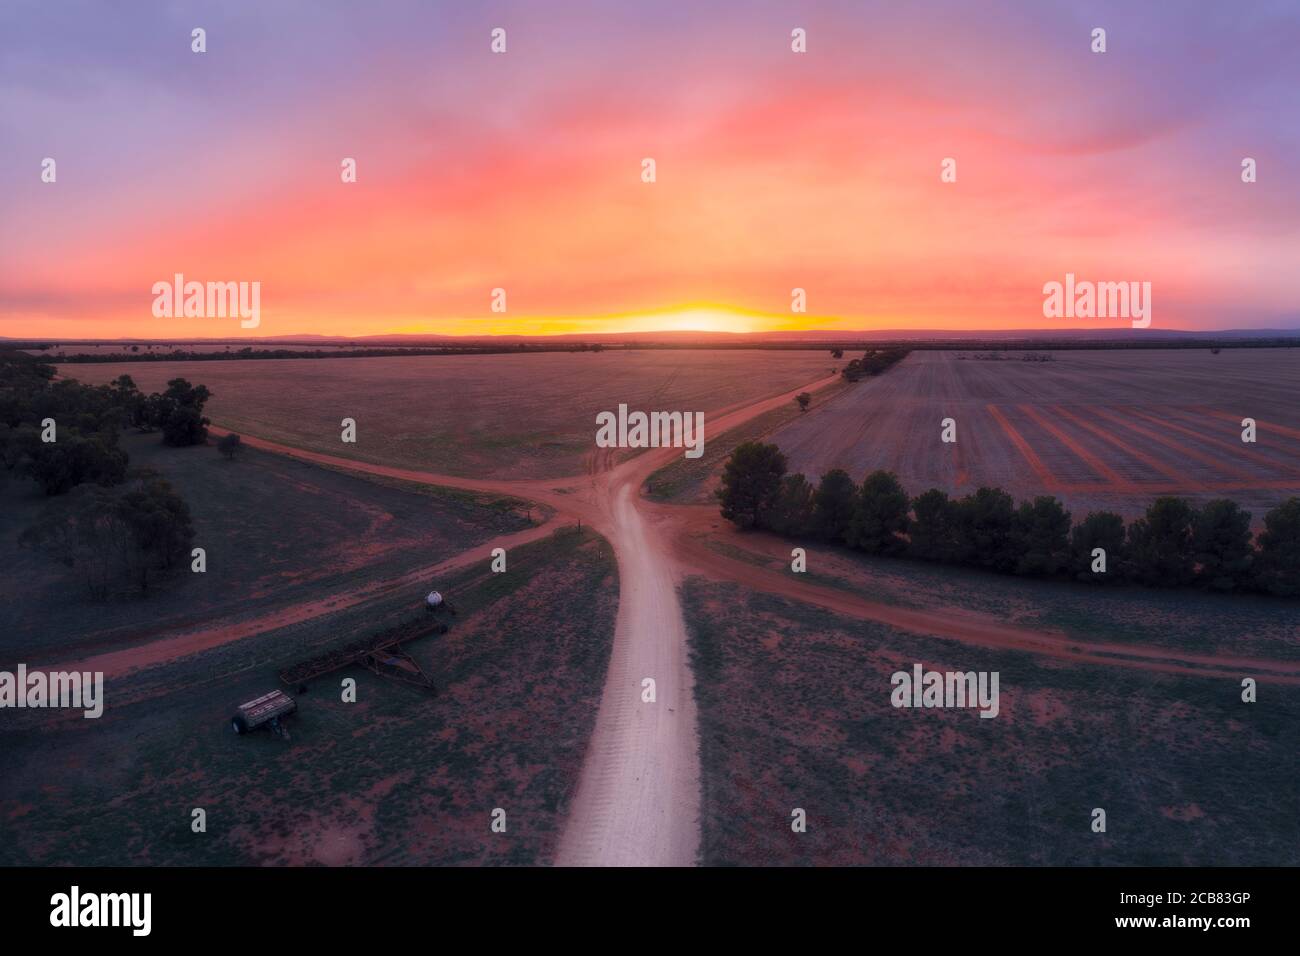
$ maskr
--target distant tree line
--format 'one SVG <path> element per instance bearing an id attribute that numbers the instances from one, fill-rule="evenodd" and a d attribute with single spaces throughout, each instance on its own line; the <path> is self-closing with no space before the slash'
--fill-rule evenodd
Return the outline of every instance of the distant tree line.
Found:
<path id="1" fill-rule="evenodd" d="M 787 461 L 776 445 L 748 441 L 737 447 L 727 461 L 718 493 L 722 516 L 742 528 L 759 528 L 794 537 L 812 537 L 872 554 L 901 556 L 1030 577 L 1069 578 L 1096 583 L 1127 581 L 1155 587 L 1200 587 L 1216 591 L 1257 591 L 1284 596 L 1300 596 L 1300 498 L 1292 498 L 1265 514 L 1263 533 L 1253 539 L 1250 514 L 1228 499 L 1216 499 L 1198 508 L 1178 497 L 1158 497 L 1142 517 L 1127 524 L 1119 514 L 1093 511 L 1077 525 L 1056 497 L 1040 496 L 1017 505 L 1003 489 L 984 487 L 958 499 L 934 488 L 912 499 L 892 472 L 873 471 L 858 485 L 843 469 L 830 470 L 815 487 L 801 474 L 787 474 Z M 1096 548 L 1104 551 L 1105 573 L 1096 573 Z"/>
<path id="2" fill-rule="evenodd" d="M 138 351 L 139 346 L 132 346 L 129 352 L 54 354 L 49 361 L 71 364 L 195 361 L 361 358 L 424 356 L 514 354 L 521 351 L 536 352 L 603 352 L 604 344 L 572 343 L 554 344 L 522 342 L 508 345 L 437 347 L 373 347 L 318 349 L 255 349 L 251 347 L 216 351 L 194 351 L 179 349 L 168 351 Z"/>
<path id="3" fill-rule="evenodd" d="M 907 356 L 910 351 L 905 348 L 881 348 L 867 350 L 860 359 L 851 359 L 841 371 L 841 375 L 846 381 L 855 382 L 864 377 L 879 375 Z"/>
<path id="4" fill-rule="evenodd" d="M 909 351 L 1030 350 L 1073 351 L 1148 349 L 1207 349 L 1217 355 L 1220 349 L 1300 348 L 1300 337 L 1223 338 L 1151 336 L 1109 339 L 1028 338 L 1019 340 L 987 339 L 896 339 L 831 341 L 825 340 L 703 340 L 644 342 L 632 340 L 595 343 L 564 341 L 500 343 L 465 341 L 446 346 L 331 346 L 308 349 L 247 347 L 216 351 L 164 350 L 152 344 L 123 346 L 124 351 L 109 353 L 54 353 L 49 360 L 64 363 L 100 363 L 239 360 L 248 359 L 316 359 L 414 356 L 478 355 L 532 353 L 667 350 L 748 350 L 793 351 L 828 350 L 837 359 L 846 351 L 900 349 Z M 74 347 L 79 343 L 17 342 L 6 343 L 5 348 L 47 351 Z"/>

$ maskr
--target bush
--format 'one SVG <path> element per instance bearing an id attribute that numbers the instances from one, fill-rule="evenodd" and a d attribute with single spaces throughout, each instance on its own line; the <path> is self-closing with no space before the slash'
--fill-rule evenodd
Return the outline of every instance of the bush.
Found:
<path id="1" fill-rule="evenodd" d="M 217 440 L 217 447 L 220 454 L 228 460 L 233 460 L 242 448 L 240 435 L 233 433 L 228 433 Z"/>
<path id="2" fill-rule="evenodd" d="M 894 473 L 876 470 L 865 477 L 858 495 L 847 538 L 851 546 L 869 553 L 892 555 L 901 553 L 907 546 L 906 536 L 909 526 L 909 499 Z"/>

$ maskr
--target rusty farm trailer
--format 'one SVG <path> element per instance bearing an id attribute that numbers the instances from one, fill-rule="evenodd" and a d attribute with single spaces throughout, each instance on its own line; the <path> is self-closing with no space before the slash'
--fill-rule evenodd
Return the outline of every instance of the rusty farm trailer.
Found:
<path id="1" fill-rule="evenodd" d="M 241 735 L 266 726 L 278 735 L 287 737 L 288 734 L 280 720 L 296 711 L 296 702 L 281 690 L 274 690 L 266 694 L 240 705 L 232 719 L 232 724 L 236 733 Z"/>

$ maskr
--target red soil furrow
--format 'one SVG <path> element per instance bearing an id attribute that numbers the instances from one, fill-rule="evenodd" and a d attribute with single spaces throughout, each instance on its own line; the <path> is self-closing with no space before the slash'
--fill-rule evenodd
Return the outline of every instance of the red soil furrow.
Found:
<path id="1" fill-rule="evenodd" d="M 987 404 L 986 409 L 999 425 L 1032 469 L 1044 489 L 1049 490 L 1056 489 L 1058 482 L 1056 478 L 1039 458 L 1030 445 L 1020 433 L 1009 421 L 998 407 L 992 404 Z"/>
<path id="2" fill-rule="evenodd" d="M 1195 438 L 1204 443 L 1221 449 L 1233 456 L 1250 460 L 1276 470 L 1283 470 L 1286 468 L 1275 460 L 1250 449 L 1240 442 L 1232 443 L 1207 435 L 1203 432 L 1163 417 L 1139 410 L 1131 405 L 1124 410 L 1141 417 L 1152 424 L 1161 425 Z"/>
<path id="3" fill-rule="evenodd" d="M 1051 434 L 1114 489 L 1132 492 L 1137 490 L 1137 485 L 1126 479 L 1098 457 L 1087 449 L 1072 435 L 1041 414 L 1036 408 L 1028 404 L 1020 404 L 1018 409 Z"/>
<path id="4" fill-rule="evenodd" d="M 1180 472 L 1141 450 L 1124 441 L 1112 432 L 1106 430 L 1063 407 L 1058 405 L 1051 408 L 1058 414 L 1068 419 L 1077 426 L 1085 429 L 1132 458 L 1141 462 L 1149 468 L 1176 482 L 1190 486 L 1199 491 L 1204 490 L 1204 486 L 1199 482 L 1187 481 Z"/>
<path id="5" fill-rule="evenodd" d="M 1280 424 L 1265 422 L 1256 418 L 1257 433 L 1275 433 L 1300 440 L 1300 431 Z M 1232 422 L 1237 428 L 1241 428 L 1241 418 L 1247 416 L 1238 416 L 1201 406 L 1192 406 L 1191 409 L 1199 413 Z"/>
<path id="6" fill-rule="evenodd" d="M 1145 495 L 1186 495 L 1205 492 L 1222 493 L 1237 491 L 1300 491 L 1300 477 L 1292 479 L 1258 480 L 1243 479 L 1209 482 L 1188 480 L 1180 482 L 1161 483 L 1157 482 L 1143 483 L 1139 486 Z M 1057 485 L 1055 490 L 1064 493 L 1084 493 L 1111 490 L 1106 486 L 1091 482 L 1064 482 Z"/>
<path id="7" fill-rule="evenodd" d="M 1094 406 L 1093 411 L 1098 415 L 1145 438 L 1175 450 L 1185 456 L 1219 471 L 1235 475 L 1240 479 L 1249 480 L 1253 478 L 1251 473 L 1219 458 L 1190 447 L 1185 443 L 1169 437 L 1135 422 L 1131 415 L 1127 417 L 1118 414 L 1109 408 Z"/>
<path id="8" fill-rule="evenodd" d="M 1271 681 L 1300 685 L 1300 662 L 1285 662 L 1184 653 L 1176 649 L 1078 641 L 1057 630 L 1030 630 L 1009 625 L 1000 619 L 952 608 L 915 610 L 871 601 L 838 589 L 794 580 L 787 574 L 759 567 L 712 551 L 693 537 L 681 536 L 676 542 L 678 557 L 693 569 L 710 577 L 742 584 L 755 590 L 797 600 L 860 619 L 870 620 L 913 633 L 949 639 L 989 648 L 1027 652 L 1084 663 L 1117 666 L 1186 675 L 1238 678 L 1244 673 L 1265 672 Z"/>

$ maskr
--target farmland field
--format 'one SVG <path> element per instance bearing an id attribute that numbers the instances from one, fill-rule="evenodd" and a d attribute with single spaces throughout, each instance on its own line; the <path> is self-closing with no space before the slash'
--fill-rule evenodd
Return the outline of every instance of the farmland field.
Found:
<path id="1" fill-rule="evenodd" d="M 448 635 L 424 637 L 406 646 L 439 688 L 439 695 L 386 682 L 355 666 L 317 680 L 299 699 L 290 742 L 262 733 L 239 738 L 229 730 L 233 706 L 276 686 L 276 669 L 318 652 L 320 646 L 421 613 L 408 589 L 331 616 L 327 624 L 284 626 L 155 667 L 108 679 L 109 705 L 99 721 L 37 711 L 11 712 L 0 734 L 0 818 L 8 831 L 0 846 L 0 865 L 517 864 L 546 863 L 553 855 L 563 814 L 576 782 L 607 664 L 617 594 L 610 550 L 598 535 L 569 529 L 511 551 L 512 574 L 492 575 L 481 561 L 438 582 L 456 596 L 459 614 Z M 345 704 L 338 691 L 343 675 L 357 680 L 357 701 Z M 190 826 L 193 808 L 206 810 L 208 831 L 195 834 Z M 508 832 L 491 832 L 491 812 L 506 809 Z M 567 609 L 581 605 L 581 619 Z"/>
<path id="2" fill-rule="evenodd" d="M 1067 661 L 1026 652 L 977 647 L 907 632 L 744 587 L 691 577 L 683 587 L 700 715 L 702 775 L 702 862 L 713 864 L 772 865 L 1295 865 L 1300 862 L 1300 764 L 1293 741 L 1300 728 L 1300 686 L 1267 683 L 1269 700 L 1245 705 L 1237 679 Z M 969 709 L 896 709 L 890 705 L 891 673 L 911 670 L 915 662 L 938 671 L 999 671 L 1000 713 L 988 721 Z M 1150 630 L 1175 622 L 1211 645 L 1232 646 L 1243 622 L 1212 604 L 1179 609 L 1180 598 L 1144 596 L 1132 606 L 1092 609 L 1084 633 L 1098 638 L 1127 630 L 1126 612 L 1140 606 Z M 1024 586 L 974 577 L 990 603 L 1014 605 L 1018 616 L 1053 619 L 1055 598 L 1071 598 L 1068 584 L 1026 594 Z M 942 593 L 920 568 L 911 599 L 934 602 Z M 864 562 L 845 582 L 859 589 L 880 570 Z M 1273 630 L 1285 634 L 1288 608 L 1272 603 Z M 807 832 L 791 831 L 792 808 L 806 810 Z M 1107 832 L 1090 829 L 1094 807 L 1107 811 Z M 1248 615 L 1268 614 L 1269 602 L 1246 602 Z"/>
<path id="3" fill-rule="evenodd" d="M 825 351 L 693 351 L 669 350 L 531 355 L 441 356 L 344 359 L 61 365 L 60 373 L 95 385 L 128 373 L 144 391 L 158 390 L 177 375 L 208 386 L 213 393 L 206 412 L 215 423 L 235 431 L 362 460 L 475 478 L 547 478 L 582 473 L 584 457 L 592 451 L 596 415 L 626 402 L 630 408 L 710 412 L 800 385 L 827 373 L 835 363 Z M 340 443 L 340 421 L 347 416 L 357 421 L 357 443 Z"/>
<path id="4" fill-rule="evenodd" d="M 841 396 L 782 427 L 770 437 L 787 454 L 791 471 L 802 471 L 814 480 L 831 468 L 844 468 L 856 479 L 877 467 L 894 471 L 912 495 L 933 487 L 964 494 L 984 484 L 1001 487 L 1019 498 L 1053 493 L 1079 516 L 1103 508 L 1131 516 L 1143 511 L 1156 495 L 1177 494 L 1197 502 L 1227 496 L 1253 512 L 1257 524 L 1265 511 L 1300 491 L 1300 352 L 1293 349 L 1226 349 L 1220 354 L 1191 350 L 1058 351 L 1049 362 L 1021 361 L 1017 352 L 1002 353 L 999 362 L 975 358 L 976 353 L 917 351 L 885 375 L 859 383 Z M 1242 418 L 1257 420 L 1257 442 L 1241 442 Z M 941 443 L 941 421 L 955 419 L 957 442 Z"/>
<path id="5" fill-rule="evenodd" d="M 0 512 L 0 558 L 8 571 L 0 583 L 0 667 L 18 660 L 47 662 L 91 649 L 121 648 L 170 630 L 187 629 L 234 612 L 250 617 L 292 606 L 303 606 L 355 588 L 359 576 L 382 579 L 428 567 L 498 535 L 528 528 L 531 523 L 507 500 L 448 492 L 431 498 L 249 449 L 233 462 L 223 460 L 211 446 L 176 449 L 162 447 L 157 435 L 126 435 L 122 441 L 132 467 L 155 468 L 187 500 L 195 523 L 195 543 L 208 553 L 204 574 L 181 573 L 150 595 L 122 594 L 107 602 L 92 601 L 84 592 L 78 576 L 43 556 L 18 546 L 19 532 L 61 501 L 47 499 L 27 482 L 10 482 L 0 490 L 6 505 Z"/>

